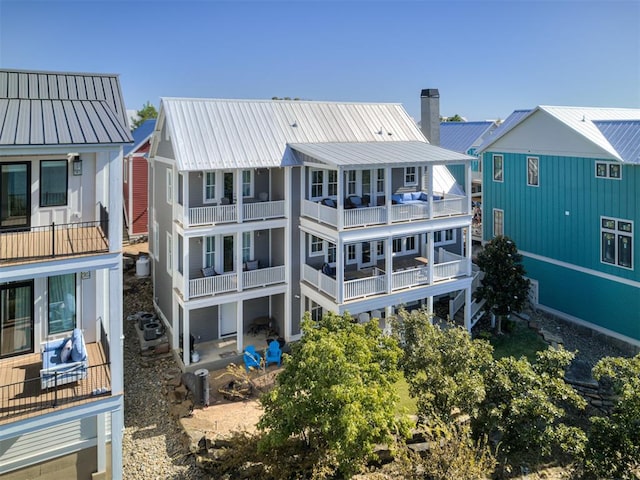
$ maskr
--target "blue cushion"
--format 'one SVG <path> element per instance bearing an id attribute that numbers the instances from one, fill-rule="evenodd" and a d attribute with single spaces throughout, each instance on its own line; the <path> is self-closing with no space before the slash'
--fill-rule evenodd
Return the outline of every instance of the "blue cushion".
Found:
<path id="1" fill-rule="evenodd" d="M 400 204 L 403 203 L 403 199 L 402 195 L 397 194 L 395 194 L 391 196 L 392 200 L 392 201 Z"/>
<path id="2" fill-rule="evenodd" d="M 357 206 L 355 207 L 362 206 L 362 199 L 358 196 L 350 196 L 349 199 L 352 205 Z"/>
<path id="3" fill-rule="evenodd" d="M 86 348 L 83 339 L 83 335 L 80 329 L 77 328 L 73 330 L 72 339 L 71 360 L 75 362 L 86 360 Z"/>
<path id="4" fill-rule="evenodd" d="M 428 201 L 428 195 L 426 193 L 422 192 L 421 192 L 419 200 L 424 201 Z"/>
<path id="5" fill-rule="evenodd" d="M 402 194 L 403 201 L 407 202 L 412 200 L 412 194 L 409 192 Z"/>
<path id="6" fill-rule="evenodd" d="M 422 192 L 412 192 L 411 196 L 412 198 L 412 200 L 420 200 L 421 198 Z"/>
<path id="7" fill-rule="evenodd" d="M 211 267 L 205 267 L 201 269 L 201 272 L 204 277 L 215 276 L 217 275 L 213 266 L 209 266 Z"/>

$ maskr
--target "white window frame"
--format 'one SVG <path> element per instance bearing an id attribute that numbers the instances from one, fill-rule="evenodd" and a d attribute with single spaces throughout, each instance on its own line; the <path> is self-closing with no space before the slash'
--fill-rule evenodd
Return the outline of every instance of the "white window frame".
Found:
<path id="1" fill-rule="evenodd" d="M 335 170 L 327 170 L 327 196 L 332 197 L 337 197 L 338 185 L 338 172 Z"/>
<path id="2" fill-rule="evenodd" d="M 356 244 L 348 244 L 344 247 L 346 247 L 346 251 L 345 256 L 346 264 L 354 264 L 358 263 L 358 254 L 356 246 Z"/>
<path id="3" fill-rule="evenodd" d="M 202 176 L 203 186 L 203 202 L 204 204 L 217 202 L 216 201 L 217 180 L 215 171 L 205 171 Z M 213 183 L 209 183 L 209 178 L 213 178 Z M 212 195 L 208 195 L 208 191 L 212 191 Z"/>
<path id="4" fill-rule="evenodd" d="M 597 178 L 618 180 L 622 180 L 622 166 L 619 162 L 597 161 L 595 163 L 595 177 Z M 600 174 L 599 167 L 603 167 L 602 175 Z M 613 171 L 617 171 L 617 177 L 615 174 L 611 175 Z"/>
<path id="5" fill-rule="evenodd" d="M 406 187 L 413 186 L 417 186 L 418 182 L 418 171 L 416 166 L 409 166 L 404 168 L 404 186 Z"/>
<path id="6" fill-rule="evenodd" d="M 325 170 L 319 169 L 311 169 L 309 177 L 309 195 L 311 200 L 319 200 L 325 197 Z M 314 195 L 314 193 L 319 193 L 319 195 Z"/>
<path id="7" fill-rule="evenodd" d="M 376 193 L 379 194 L 384 194 L 385 192 L 385 169 L 383 168 L 378 168 L 376 174 Z"/>
<path id="8" fill-rule="evenodd" d="M 322 319 L 323 313 L 323 307 L 312 300 L 309 300 L 310 303 L 309 308 L 309 312 L 312 320 L 316 321 L 320 321 Z"/>
<path id="9" fill-rule="evenodd" d="M 166 259 L 167 263 L 166 267 L 168 275 L 172 275 L 173 271 L 173 266 L 172 262 L 173 262 L 172 239 L 172 235 L 170 232 L 166 232 L 166 238 L 167 242 L 166 249 Z"/>
<path id="10" fill-rule="evenodd" d="M 539 187 L 539 157 L 527 157 L 527 186 Z M 536 168 L 532 168 L 534 164 Z M 532 181 L 535 179 L 535 182 Z"/>
<path id="11" fill-rule="evenodd" d="M 254 260 L 254 248 L 253 233 L 252 231 L 242 232 L 242 259 L 243 263 L 249 261 Z"/>
<path id="12" fill-rule="evenodd" d="M 434 232 L 434 246 L 440 246 L 452 244 L 455 244 L 457 240 L 457 230 L 452 228 L 453 229 L 448 229 Z M 440 238 L 439 240 L 436 238 Z"/>
<path id="13" fill-rule="evenodd" d="M 173 172 L 171 167 L 170 167 L 166 169 L 166 201 L 171 205 L 173 205 Z"/>
<path id="14" fill-rule="evenodd" d="M 325 241 L 320 237 L 315 236 L 310 234 L 309 247 L 309 257 L 325 256 Z"/>
<path id="15" fill-rule="evenodd" d="M 418 252 L 419 246 L 419 240 L 418 235 L 410 235 L 412 236 L 396 237 L 392 239 L 392 255 L 398 255 L 400 256 L 408 254 L 413 254 Z M 408 248 L 407 243 L 408 238 L 413 238 L 413 248 Z M 397 241 L 400 243 L 400 249 L 396 250 Z"/>
<path id="16" fill-rule="evenodd" d="M 250 198 L 254 196 L 254 189 L 253 174 L 252 170 L 242 170 L 242 186 L 241 184 L 242 194 L 243 198 Z M 245 181 L 245 174 L 249 175 L 248 181 Z M 245 190 L 248 186 L 247 193 L 245 196 Z"/>
<path id="17" fill-rule="evenodd" d="M 326 262 L 332 264 L 336 262 L 336 246 L 335 244 L 330 242 L 326 242 L 327 247 L 326 250 Z"/>
<path id="18" fill-rule="evenodd" d="M 346 196 L 353 195 L 358 195 L 357 185 L 358 187 L 358 172 L 355 170 L 347 170 L 346 173 Z"/>
<path id="19" fill-rule="evenodd" d="M 493 181 L 495 182 L 504 183 L 504 156 L 502 155 L 494 154 L 492 157 L 492 171 Z M 499 170 L 496 169 L 497 165 L 497 160 L 499 159 L 501 166 Z"/>
<path id="20" fill-rule="evenodd" d="M 216 236 L 205 236 L 203 239 L 203 259 L 202 264 L 204 268 L 209 267 L 215 267 L 216 263 Z M 209 249 L 209 246 L 212 246 L 212 249 Z"/>
<path id="21" fill-rule="evenodd" d="M 629 270 L 633 270 L 634 262 L 634 254 L 633 250 L 634 238 L 634 222 L 630 220 L 611 217 L 600 216 L 600 262 L 605 265 L 613 266 Z M 621 237 L 628 237 L 631 245 L 631 253 L 630 266 L 620 264 L 620 255 L 619 246 Z M 604 254 L 603 247 L 604 240 L 603 238 L 605 234 L 613 235 L 614 245 L 614 249 L 613 262 L 603 261 L 603 255 Z M 631 231 L 627 231 L 620 228 L 622 223 L 630 225 Z M 613 222 L 613 228 L 603 226 L 605 221 Z"/>
<path id="22" fill-rule="evenodd" d="M 494 208 L 492 214 L 492 220 L 493 236 L 495 237 L 504 235 L 504 210 L 500 209 Z M 499 221 L 497 221 L 497 216 L 501 217 Z M 498 228 L 496 227 L 500 226 L 499 231 L 497 233 Z"/>

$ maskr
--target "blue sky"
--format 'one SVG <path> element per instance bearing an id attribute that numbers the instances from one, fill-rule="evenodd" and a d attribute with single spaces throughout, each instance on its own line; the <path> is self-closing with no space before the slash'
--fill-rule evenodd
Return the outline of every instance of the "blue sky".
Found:
<path id="1" fill-rule="evenodd" d="M 0 0 L 0 68 L 119 73 L 127 108 L 138 109 L 148 100 L 158 107 L 161 96 L 236 98 L 298 97 L 303 99 L 402 103 L 411 116 L 419 120 L 419 96 L 421 88 L 439 88 L 442 115 L 460 114 L 470 120 L 504 118 L 515 109 L 533 107 L 540 104 L 629 107 L 640 108 L 640 0 L 626 1 L 412 1 L 370 0 L 348 1 L 311 0 L 285 1 L 198 1 L 110 0 L 60 1 Z"/>

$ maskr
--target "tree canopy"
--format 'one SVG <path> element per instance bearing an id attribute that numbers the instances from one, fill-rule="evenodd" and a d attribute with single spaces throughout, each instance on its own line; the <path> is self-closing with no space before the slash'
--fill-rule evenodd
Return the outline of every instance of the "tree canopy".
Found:
<path id="1" fill-rule="evenodd" d="M 136 118 L 132 117 L 131 119 L 133 128 L 134 130 L 140 126 L 143 122 L 149 119 L 153 119 L 157 118 L 158 114 L 156 109 L 148 100 L 139 111 L 138 109 L 136 113 Z"/>
<path id="2" fill-rule="evenodd" d="M 285 359 L 283 371 L 278 375 L 275 388 L 260 399 L 265 411 L 257 426 L 265 434 L 260 443 L 261 450 L 284 449 L 295 438 L 301 439 L 308 448 L 304 455 L 316 456 L 316 469 L 322 465 L 345 477 L 352 475 L 373 455 L 374 445 L 381 443 L 393 443 L 394 434 L 407 432 L 407 423 L 396 415 L 395 407 L 399 397 L 392 385 L 399 379 L 398 363 L 402 352 L 394 338 L 385 336 L 375 322 L 355 323 L 349 314 L 339 315 L 329 312 L 318 322 L 312 321 L 307 311 L 303 320 L 301 340 L 292 346 L 292 354 Z"/>

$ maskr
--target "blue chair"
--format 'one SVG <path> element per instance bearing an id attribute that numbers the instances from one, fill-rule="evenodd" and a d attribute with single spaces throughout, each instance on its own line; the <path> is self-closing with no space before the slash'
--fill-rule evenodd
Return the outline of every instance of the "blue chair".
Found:
<path id="1" fill-rule="evenodd" d="M 276 363 L 278 367 L 281 365 L 281 361 L 282 351 L 279 344 L 278 340 L 274 340 L 270 342 L 268 347 L 265 353 L 265 366 L 267 366 L 271 363 Z"/>
<path id="2" fill-rule="evenodd" d="M 261 364 L 261 355 L 255 350 L 255 346 L 251 345 L 247 345 L 243 354 L 243 358 L 247 372 L 253 367 L 260 368 Z"/>

